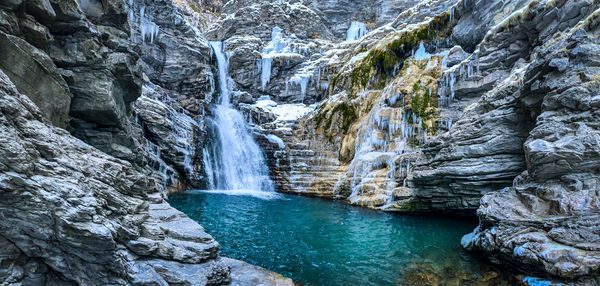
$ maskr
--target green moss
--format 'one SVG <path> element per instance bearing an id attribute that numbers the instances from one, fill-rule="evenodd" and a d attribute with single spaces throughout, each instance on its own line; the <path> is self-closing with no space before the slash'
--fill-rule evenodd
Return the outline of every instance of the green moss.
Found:
<path id="1" fill-rule="evenodd" d="M 316 125 L 318 128 L 321 124 L 323 119 L 324 119 L 327 112 L 325 111 L 324 110 L 325 107 L 327 102 L 324 102 L 319 108 L 314 118 Z"/>
<path id="2" fill-rule="evenodd" d="M 373 76 L 378 77 L 377 85 L 385 84 L 387 78 L 393 75 L 397 68 L 401 69 L 404 64 L 405 59 L 409 57 L 414 49 L 422 42 L 426 42 L 438 38 L 442 38 L 448 35 L 451 31 L 452 26 L 449 21 L 450 13 L 446 12 L 439 15 L 427 24 L 419 27 L 414 30 L 408 31 L 400 34 L 383 49 L 372 49 L 357 67 L 353 69 L 350 75 L 352 81 L 351 84 L 351 89 L 366 88 Z M 335 86 L 338 82 L 339 73 L 332 82 L 332 86 Z"/>
<path id="3" fill-rule="evenodd" d="M 366 65 L 361 65 L 352 70 L 352 71 L 350 75 L 351 79 L 351 85 L 354 86 L 359 85 L 363 87 L 365 87 L 369 81 L 370 79 L 370 74 L 371 70 L 370 66 Z M 334 86 L 337 81 L 339 74 L 334 80 Z"/>
<path id="4" fill-rule="evenodd" d="M 341 74 L 339 73 L 335 75 L 331 82 L 330 88 L 330 92 L 334 90 L 333 89 L 337 84 Z"/>
<path id="5" fill-rule="evenodd" d="M 341 116 L 341 122 L 340 129 L 344 132 L 342 133 L 347 133 L 351 125 L 358 117 L 357 111 L 355 107 L 344 102 L 342 102 L 336 106 L 331 110 L 330 115 L 324 127 L 326 130 L 330 129 L 334 118 L 337 113 Z"/>
<path id="6" fill-rule="evenodd" d="M 370 101 L 368 101 L 364 111 L 366 114 L 370 113 L 370 112 L 372 109 L 374 105 L 374 102 Z"/>
<path id="7" fill-rule="evenodd" d="M 421 88 L 421 86 L 420 81 L 418 81 L 413 84 L 413 88 L 414 92 L 418 92 Z"/>
<path id="8" fill-rule="evenodd" d="M 332 109 L 330 110 L 324 110 L 324 106 L 321 107 L 314 118 L 317 128 L 322 126 L 324 130 L 329 130 L 333 124 L 334 118 L 338 115 L 341 121 L 339 126 L 342 133 L 346 134 L 352 124 L 358 117 L 358 110 L 352 105 L 345 102 L 341 102 Z"/>
<path id="9" fill-rule="evenodd" d="M 194 12 L 199 13 L 199 8 L 198 8 L 196 3 L 194 2 L 190 2 L 190 7 Z"/>

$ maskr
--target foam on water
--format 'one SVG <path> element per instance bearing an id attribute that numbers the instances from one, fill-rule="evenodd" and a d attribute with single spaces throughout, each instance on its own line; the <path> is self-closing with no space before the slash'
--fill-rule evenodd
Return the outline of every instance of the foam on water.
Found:
<path id="1" fill-rule="evenodd" d="M 193 190 L 185 191 L 185 193 L 190 194 L 206 193 L 215 194 L 221 194 L 233 196 L 248 196 L 260 199 L 267 200 L 279 199 L 283 199 L 283 197 L 280 193 L 272 192 L 267 192 L 258 190 L 242 189 L 236 189 L 232 190 Z"/>

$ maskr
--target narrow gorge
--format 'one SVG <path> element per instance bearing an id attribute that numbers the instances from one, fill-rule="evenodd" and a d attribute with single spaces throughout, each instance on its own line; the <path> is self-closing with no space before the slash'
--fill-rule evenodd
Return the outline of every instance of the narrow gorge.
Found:
<path id="1" fill-rule="evenodd" d="M 0 285 L 596 285 L 600 285 L 600 0 L 47 0 L 0 0 Z"/>

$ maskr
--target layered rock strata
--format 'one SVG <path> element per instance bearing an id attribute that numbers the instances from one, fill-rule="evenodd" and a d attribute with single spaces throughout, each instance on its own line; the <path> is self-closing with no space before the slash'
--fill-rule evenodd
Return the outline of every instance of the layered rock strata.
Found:
<path id="1" fill-rule="evenodd" d="M 568 18 L 587 10 L 587 16 L 579 21 L 559 37 L 544 42 L 530 62 L 513 72 L 514 81 L 510 81 L 488 94 L 489 99 L 503 94 L 502 98 L 514 98 L 526 106 L 535 106 L 538 113 L 534 127 L 529 133 L 523 145 L 526 170 L 515 178 L 511 187 L 483 196 L 478 213 L 480 225 L 474 232 L 463 238 L 463 246 L 469 249 L 486 252 L 499 261 L 508 260 L 517 262 L 516 267 L 548 273 L 554 276 L 566 278 L 597 275 L 600 268 L 600 232 L 598 225 L 600 205 L 598 197 L 600 186 L 599 182 L 600 138 L 598 109 L 600 105 L 598 74 L 598 52 L 600 48 L 598 37 L 600 25 L 598 21 L 599 11 L 582 3 L 566 3 L 560 7 L 572 13 L 558 13 L 559 17 Z"/>
<path id="2" fill-rule="evenodd" d="M 164 285 L 172 283 L 207 284 L 220 285 L 229 279 L 228 265 L 217 261 L 218 244 L 195 223 L 180 212 L 170 207 L 160 196 L 160 183 L 147 176 L 148 170 L 137 169 L 128 162 L 109 156 L 73 137 L 66 131 L 50 125 L 36 106 L 26 97 L 19 93 L 4 73 L 0 73 L 0 93 L 3 143 L 0 172 L 2 204 L 0 208 L 3 219 L 0 229 L 3 246 L 3 269 L 0 278 L 1 283 L 49 284 L 65 285 L 74 284 L 105 285 L 109 284 Z M 188 277 L 177 275 L 186 272 Z"/>

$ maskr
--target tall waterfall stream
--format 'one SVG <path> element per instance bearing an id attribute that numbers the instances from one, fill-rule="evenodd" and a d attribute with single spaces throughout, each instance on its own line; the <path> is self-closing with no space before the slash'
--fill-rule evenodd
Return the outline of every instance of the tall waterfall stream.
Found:
<path id="1" fill-rule="evenodd" d="M 242 114 L 231 105 L 232 81 L 228 73 L 228 60 L 223 50 L 221 42 L 209 42 L 217 60 L 218 68 L 218 84 L 220 96 L 217 103 L 212 109 L 213 115 L 209 120 L 211 131 L 214 137 L 214 142 L 204 150 L 203 157 L 207 175 L 209 188 L 213 190 L 235 193 L 274 192 L 274 186 L 269 177 L 269 172 L 264 155 L 254 139 Z"/>

